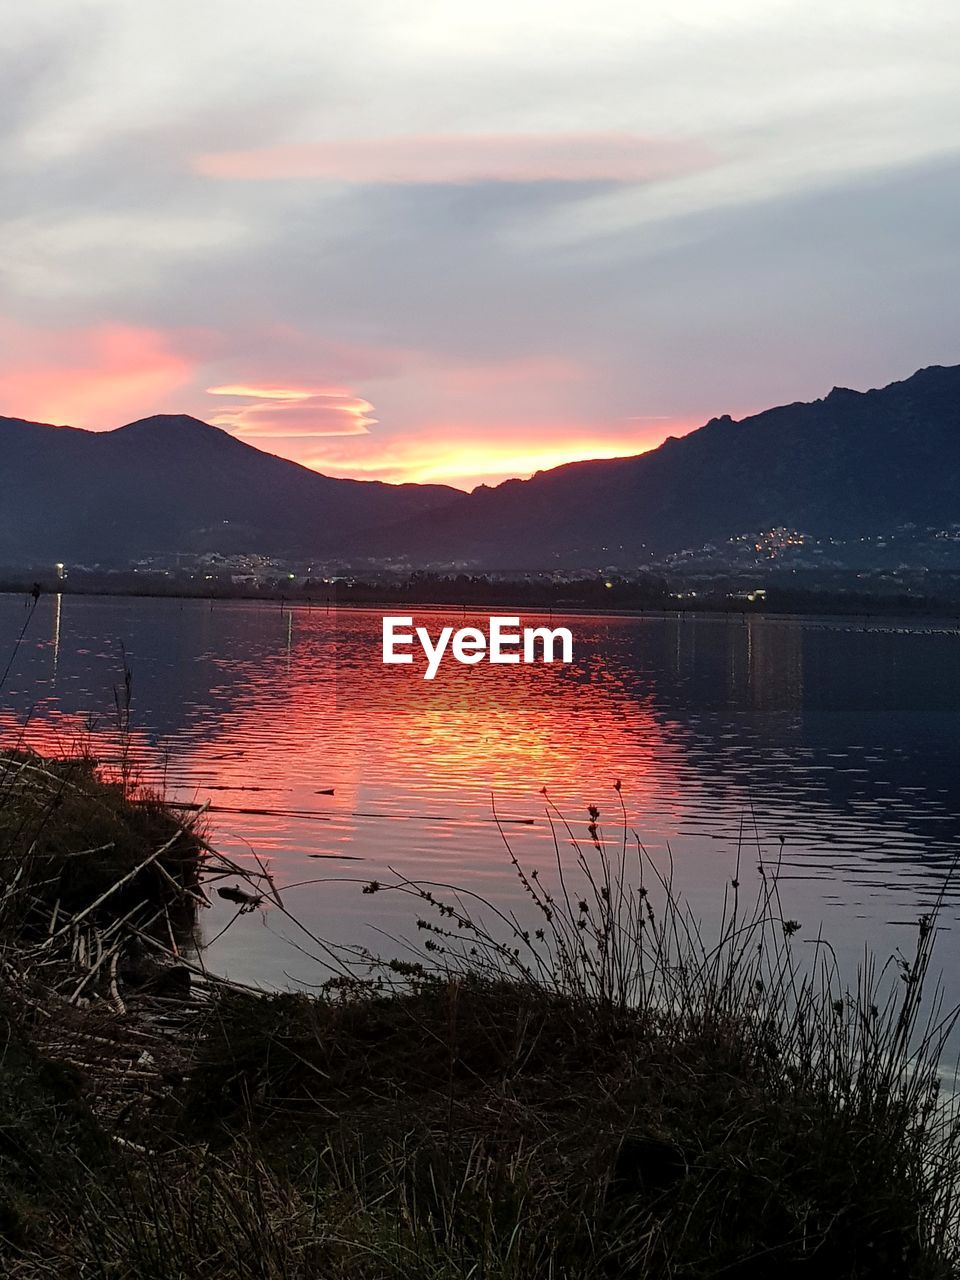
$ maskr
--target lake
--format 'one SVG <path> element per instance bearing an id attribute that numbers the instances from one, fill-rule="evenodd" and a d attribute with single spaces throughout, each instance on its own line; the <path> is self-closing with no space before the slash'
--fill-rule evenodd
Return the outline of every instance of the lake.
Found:
<path id="1" fill-rule="evenodd" d="M 0 696 L 0 735 L 45 751 L 72 749 L 85 740 L 104 761 L 117 760 L 115 689 L 132 672 L 131 749 L 143 777 L 185 803 L 210 801 L 211 841 L 238 861 L 267 860 L 289 908 L 316 936 L 400 955 L 415 932 L 415 904 L 393 895 L 363 895 L 362 884 L 391 873 L 455 884 L 523 914 L 526 900 L 509 863 L 504 836 L 525 866 L 548 871 L 555 854 L 542 788 L 587 844 L 587 805 L 598 805 L 607 838 L 618 837 L 618 778 L 632 827 L 659 866 L 671 866 L 695 912 L 713 921 L 742 847 L 742 881 L 756 883 L 758 858 L 780 858 L 784 911 L 801 922 L 798 947 L 822 930 L 851 970 L 866 943 L 883 956 L 912 945 L 917 917 L 933 900 L 957 851 L 960 826 L 960 634 L 953 622 L 719 616 L 552 616 L 574 634 L 574 662 L 568 666 L 444 666 L 431 684 L 415 668 L 381 664 L 381 612 L 255 603 L 49 596 L 37 605 Z M 317 983 L 324 977 L 311 941 L 275 908 L 245 915 L 212 944 L 206 962 L 234 978 L 275 986 Z M 951 998 L 960 999 L 959 903 L 949 889 L 938 952 Z M 0 675 L 30 612 L 21 596 L 0 596 Z M 414 620 L 437 627 L 470 625 L 467 612 L 422 611 Z M 234 911 L 220 900 L 202 921 L 205 937 L 214 938 Z M 561 856 L 574 857 L 564 835 Z"/>

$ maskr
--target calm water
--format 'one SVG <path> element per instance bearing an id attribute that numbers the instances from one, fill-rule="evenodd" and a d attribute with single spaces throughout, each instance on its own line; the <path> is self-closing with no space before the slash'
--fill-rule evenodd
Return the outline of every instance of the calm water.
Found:
<path id="1" fill-rule="evenodd" d="M 380 613 L 221 603 L 51 597 L 41 600 L 0 697 L 0 734 L 7 745 L 17 737 L 40 749 L 67 748 L 87 734 L 104 760 L 116 752 L 113 689 L 122 679 L 122 651 L 133 674 L 133 741 L 143 771 L 183 800 L 212 801 L 213 840 L 235 858 L 267 858 L 294 912 L 319 936 L 397 952 L 397 937 L 415 935 L 413 908 L 401 899 L 361 894 L 359 883 L 397 871 L 472 888 L 503 905 L 524 907 L 491 811 L 493 802 L 521 862 L 547 869 L 553 852 L 541 787 L 584 835 L 588 802 L 614 820 L 618 811 L 612 783 L 620 777 L 632 824 L 654 857 L 665 864 L 670 849 L 678 879 L 697 910 L 710 917 L 733 870 L 741 826 L 749 836 L 742 880 L 754 876 L 758 846 L 772 858 L 784 836 L 784 908 L 802 922 L 801 940 L 822 929 L 851 964 L 866 941 L 884 955 L 911 942 L 913 921 L 934 896 L 960 837 L 960 635 L 951 624 L 851 623 L 804 619 L 554 617 L 574 632 L 576 661 L 571 667 L 448 667 L 429 685 L 413 669 L 380 665 Z M 308 940 L 274 910 L 243 918 L 213 945 L 210 963 L 236 977 L 274 985 L 322 980 Z M 959 902 L 950 896 L 939 951 L 950 994 L 960 1000 Z M 22 598 L 0 596 L 0 673 L 27 615 Z M 207 938 L 221 929 L 231 913 L 220 903 L 203 920 Z M 417 621 L 464 626 L 464 614 L 430 613 Z"/>

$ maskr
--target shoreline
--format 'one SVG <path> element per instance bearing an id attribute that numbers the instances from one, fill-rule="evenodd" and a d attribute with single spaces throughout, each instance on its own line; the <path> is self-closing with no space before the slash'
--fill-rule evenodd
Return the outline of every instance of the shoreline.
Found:
<path id="1" fill-rule="evenodd" d="M 916 608 L 905 608 L 903 600 L 873 600 L 871 608 L 840 608 L 842 597 L 822 596 L 823 608 L 795 609 L 745 602 L 742 608 L 719 602 L 714 607 L 703 600 L 692 606 L 679 601 L 676 608 L 653 606 L 599 606 L 575 602 L 552 605 L 522 600 L 460 603 L 434 600 L 363 599 L 358 601 L 282 594 L 269 595 L 145 591 L 67 590 L 43 590 L 39 599 L 63 597 L 80 600 L 121 600 L 201 604 L 256 605 L 284 610 L 335 613 L 444 613 L 475 617 L 479 616 L 582 617 L 667 620 L 680 618 L 695 620 L 728 620 L 767 619 L 779 621 L 811 621 L 827 623 L 916 622 L 949 624 L 947 631 L 960 630 L 960 601 L 926 607 L 918 602 Z M 0 597 L 31 598 L 26 589 L 0 586 Z"/>

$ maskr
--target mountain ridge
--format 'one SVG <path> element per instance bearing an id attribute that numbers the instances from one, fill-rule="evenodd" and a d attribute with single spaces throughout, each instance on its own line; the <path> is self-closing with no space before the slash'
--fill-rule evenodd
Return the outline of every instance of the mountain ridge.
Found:
<path id="1" fill-rule="evenodd" d="M 292 461 L 262 451 L 191 415 L 154 415 L 102 432 L 0 416 L 0 563 L 39 563 L 44 559 L 121 565 L 139 557 L 214 550 L 304 556 L 345 543 L 360 530 L 377 527 L 450 501 L 460 492 L 441 485 L 399 485 L 328 477 Z"/>
<path id="2" fill-rule="evenodd" d="M 187 414 L 155 414 L 103 433 L 0 417 L 0 559 L 128 561 L 142 555 L 218 550 L 340 558 L 345 564 L 368 561 L 481 568 L 580 568 L 605 564 L 641 565 L 653 558 L 771 527 L 790 527 L 824 538 L 856 538 L 874 530 L 914 523 L 960 525 L 960 366 L 931 365 L 885 387 L 861 391 L 837 386 L 820 399 L 787 403 L 737 420 L 725 413 L 640 455 L 577 461 L 467 493 L 441 485 L 402 485 L 328 477 L 257 448 Z"/>
<path id="3" fill-rule="evenodd" d="M 960 521 L 960 366 L 931 365 L 897 382 L 862 392 L 836 386 L 820 400 L 790 402 L 737 420 L 725 413 L 682 437 L 669 437 L 656 448 L 635 456 L 573 462 L 492 488 L 476 488 L 463 502 L 432 512 L 428 520 L 413 518 L 360 543 L 374 557 L 389 547 L 418 563 L 440 542 L 446 561 L 514 568 L 584 567 L 601 563 L 633 563 L 765 528 L 787 526 L 825 537 L 855 537 L 879 527 L 923 521 L 931 523 Z"/>

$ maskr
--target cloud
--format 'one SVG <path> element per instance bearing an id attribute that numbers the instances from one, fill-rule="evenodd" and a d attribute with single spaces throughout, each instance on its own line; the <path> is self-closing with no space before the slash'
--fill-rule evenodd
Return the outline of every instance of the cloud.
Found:
<path id="1" fill-rule="evenodd" d="M 599 0 L 492 0 L 459 23 L 433 1 L 262 6 L 176 0 L 155 10 L 117 0 L 52 0 L 12 11 L 0 60 L 1 310 L 0 411 L 103 427 L 161 410 L 212 416 L 253 443 L 336 473 L 403 479 L 439 472 L 465 483 L 597 452 L 629 453 L 725 410 L 740 414 L 842 385 L 875 386 L 923 364 L 958 360 L 960 258 L 951 213 L 957 204 L 955 18 L 933 0 L 877 9 L 862 0 L 831 9 L 751 0 L 695 0 L 682 11 Z"/>
<path id="2" fill-rule="evenodd" d="M 211 387 L 207 389 L 209 394 L 230 396 L 258 400 L 299 401 L 308 400 L 316 396 L 340 395 L 344 393 L 338 389 L 311 389 L 283 387 L 257 387 L 240 384 Z"/>
<path id="3" fill-rule="evenodd" d="M 35 331 L 8 319 L 0 319 L 0 404 L 3 414 L 97 429 L 111 428 L 150 412 L 176 390 L 187 385 L 194 371 L 194 361 L 174 344 L 171 335 L 150 328 L 108 323 L 85 328 Z M 184 346 L 190 345 L 191 335 L 181 335 Z"/>
<path id="4" fill-rule="evenodd" d="M 210 178 L 241 180 L 311 179 L 356 184 L 475 184 L 487 182 L 528 183 L 645 183 L 710 167 L 717 158 L 698 142 L 655 138 L 628 133 L 595 133 L 491 134 L 398 136 L 270 146 L 246 150 L 200 154 L 193 159 L 194 170 Z"/>
<path id="5" fill-rule="evenodd" d="M 254 387 L 243 384 L 208 387 L 208 394 L 234 396 L 254 403 L 238 403 L 219 409 L 210 421 L 250 441 L 297 442 L 302 451 L 303 439 L 366 434 L 377 419 L 372 416 L 373 404 L 341 388 Z"/>

